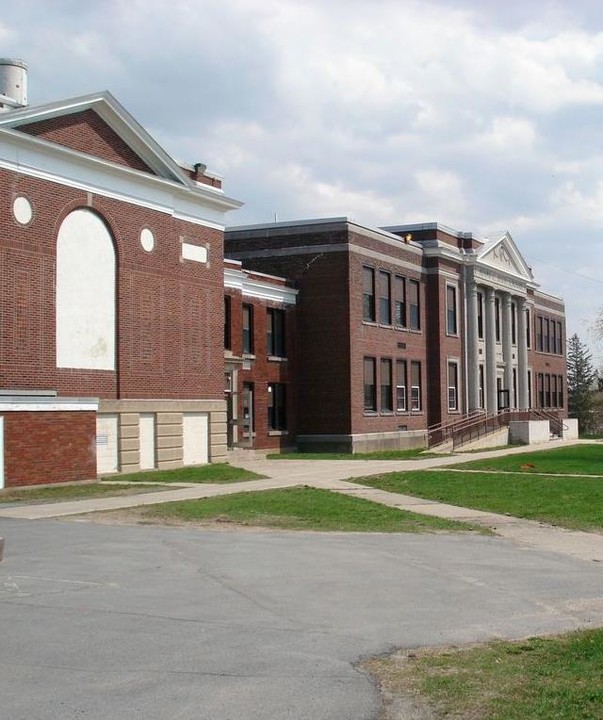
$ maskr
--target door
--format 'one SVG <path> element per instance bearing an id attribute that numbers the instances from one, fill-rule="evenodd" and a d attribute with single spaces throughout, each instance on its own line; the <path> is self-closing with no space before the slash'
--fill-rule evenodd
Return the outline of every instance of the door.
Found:
<path id="1" fill-rule="evenodd" d="M 155 415 L 151 413 L 140 414 L 139 423 L 140 451 L 140 469 L 152 469 L 156 467 L 155 448 Z"/>
<path id="2" fill-rule="evenodd" d="M 207 464 L 209 460 L 209 419 L 207 413 L 184 413 L 183 418 L 183 465 Z"/>
<path id="3" fill-rule="evenodd" d="M 99 475 L 117 472 L 119 468 L 118 463 L 118 417 L 115 413 L 114 415 L 98 415 L 96 425 L 96 442 L 97 464 L 97 472 Z"/>

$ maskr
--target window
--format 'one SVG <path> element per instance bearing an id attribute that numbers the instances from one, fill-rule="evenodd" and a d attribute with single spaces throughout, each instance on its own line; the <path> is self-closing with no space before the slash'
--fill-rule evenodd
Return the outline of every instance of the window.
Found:
<path id="1" fill-rule="evenodd" d="M 557 352 L 557 325 L 556 321 L 552 320 L 550 322 L 550 352 L 555 353 Z"/>
<path id="2" fill-rule="evenodd" d="M 376 320 L 375 304 L 375 272 L 373 268 L 363 267 L 363 320 L 373 322 Z"/>
<path id="3" fill-rule="evenodd" d="M 545 407 L 551 407 L 551 378 L 550 374 L 545 374 Z"/>
<path id="4" fill-rule="evenodd" d="M 231 296 L 225 296 L 224 301 L 224 347 L 229 350 L 232 348 L 231 339 Z"/>
<path id="5" fill-rule="evenodd" d="M 364 359 L 364 411 L 376 411 L 376 358 L 366 357 Z"/>
<path id="6" fill-rule="evenodd" d="M 558 394 L 557 393 L 557 375 L 552 375 L 550 380 L 551 384 L 551 407 L 557 407 Z"/>
<path id="7" fill-rule="evenodd" d="M 286 414 L 286 385 L 279 383 L 268 383 L 268 429 L 272 431 L 285 431 L 287 427 Z"/>
<path id="8" fill-rule="evenodd" d="M 544 347 L 543 342 L 543 329 L 544 325 L 542 316 L 537 316 L 536 321 L 536 330 L 537 334 L 536 339 L 536 350 L 542 352 Z"/>
<path id="9" fill-rule="evenodd" d="M 406 327 L 406 295 L 405 278 L 397 275 L 394 278 L 394 324 L 401 327 Z"/>
<path id="10" fill-rule="evenodd" d="M 420 305 L 419 286 L 419 282 L 415 280 L 409 280 L 409 321 L 410 329 L 415 330 L 420 330 Z"/>
<path id="11" fill-rule="evenodd" d="M 513 368 L 512 372 L 513 394 L 513 408 L 518 408 L 518 402 L 517 393 L 518 389 L 517 378 L 517 369 Z"/>
<path id="12" fill-rule="evenodd" d="M 532 408 L 532 374 L 531 370 L 528 370 L 528 407 Z"/>
<path id="13" fill-rule="evenodd" d="M 457 335 L 457 311 L 456 288 L 449 285 L 446 288 L 446 301 L 447 323 L 447 333 L 450 335 Z"/>
<path id="14" fill-rule="evenodd" d="M 484 377 L 484 366 L 482 363 L 479 367 L 479 407 L 483 409 L 485 407 L 484 398 L 484 388 L 485 384 Z"/>
<path id="15" fill-rule="evenodd" d="M 421 411 L 421 363 L 413 360 L 411 363 L 411 411 Z"/>
<path id="16" fill-rule="evenodd" d="M 407 409 L 406 388 L 407 380 L 407 365 L 406 360 L 396 360 L 396 410 L 399 412 L 405 412 Z"/>
<path id="17" fill-rule="evenodd" d="M 543 345 L 543 350 L 548 353 L 550 350 L 549 335 L 550 337 L 549 328 L 549 319 L 545 317 L 544 322 Z"/>
<path id="18" fill-rule="evenodd" d="M 528 349 L 531 349 L 532 345 L 531 340 L 531 316 L 530 311 L 527 307 L 525 311 L 526 315 L 526 344 Z"/>
<path id="19" fill-rule="evenodd" d="M 561 321 L 557 321 L 557 354 L 562 355 L 563 355 L 562 329 L 562 325 Z"/>
<path id="20" fill-rule="evenodd" d="M 267 355 L 277 357 L 285 357 L 285 314 L 283 310 L 279 309 L 269 308 L 267 311 Z"/>
<path id="21" fill-rule="evenodd" d="M 500 298 L 496 297 L 495 300 L 495 332 L 496 342 L 501 342 L 501 321 L 500 302 Z"/>
<path id="22" fill-rule="evenodd" d="M 537 383 L 538 403 L 538 407 L 544 407 L 544 377 L 542 373 L 537 374 Z"/>
<path id="23" fill-rule="evenodd" d="M 448 411 L 456 411 L 459 409 L 458 402 L 458 364 L 455 362 L 448 362 Z"/>
<path id="24" fill-rule="evenodd" d="M 511 340 L 513 345 L 517 345 L 517 336 L 516 313 L 516 305 L 513 301 L 511 304 Z"/>
<path id="25" fill-rule="evenodd" d="M 391 278 L 390 273 L 383 271 L 379 271 L 379 288 L 380 292 L 379 301 L 379 318 L 381 323 L 384 324 L 391 325 L 392 316 L 391 315 Z"/>
<path id="26" fill-rule="evenodd" d="M 243 314 L 242 337 L 243 342 L 242 347 L 243 353 L 252 354 L 254 350 L 253 335 L 253 306 L 244 304 L 242 310 Z"/>
<path id="27" fill-rule="evenodd" d="M 477 296 L 477 311 L 478 333 L 478 338 L 483 340 L 484 336 L 483 308 L 483 293 L 478 291 Z"/>
<path id="28" fill-rule="evenodd" d="M 557 406 L 561 408 L 562 406 L 563 408 L 563 376 L 560 375 L 558 376 L 557 389 L 558 396 L 557 401 Z"/>
<path id="29" fill-rule="evenodd" d="M 382 412 L 393 412 L 392 383 L 392 359 L 381 359 L 380 368 L 380 399 L 381 401 L 380 408 Z"/>

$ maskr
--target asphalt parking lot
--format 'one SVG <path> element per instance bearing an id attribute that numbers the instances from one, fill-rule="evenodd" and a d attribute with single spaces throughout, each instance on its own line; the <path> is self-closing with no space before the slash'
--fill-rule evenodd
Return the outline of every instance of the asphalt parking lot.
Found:
<path id="1" fill-rule="evenodd" d="M 353 666 L 357 659 L 393 648 L 478 641 L 494 637 L 517 637 L 603 623 L 601 565 L 519 547 L 501 538 L 467 535 L 336 534 L 244 531 L 224 532 L 177 528 L 114 526 L 79 521 L 2 519 L 0 533 L 6 538 L 5 559 L 0 565 L 0 589 L 3 631 L 0 645 L 2 716 L 12 720 L 132 718 L 198 720 L 366 719 L 379 717 L 379 696 L 372 683 Z"/>

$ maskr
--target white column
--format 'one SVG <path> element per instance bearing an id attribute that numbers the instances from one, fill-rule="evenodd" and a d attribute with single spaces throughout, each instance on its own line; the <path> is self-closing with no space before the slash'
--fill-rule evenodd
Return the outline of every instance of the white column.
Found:
<path id="1" fill-rule="evenodd" d="M 467 300 L 467 340 L 466 344 L 467 374 L 468 404 L 468 411 L 470 412 L 480 407 L 479 400 L 479 374 L 478 351 L 478 319 L 477 286 L 475 281 L 471 280 L 466 284 Z"/>
<path id="2" fill-rule="evenodd" d="M 486 362 L 486 371 L 485 375 L 486 389 L 486 408 L 489 413 L 496 412 L 498 408 L 497 393 L 497 374 L 496 351 L 496 325 L 495 302 L 495 293 L 493 288 L 486 288 L 485 310 Z"/>
<path id="3" fill-rule="evenodd" d="M 512 341 L 512 316 L 511 295 L 505 292 L 502 297 L 502 343 L 504 367 L 504 389 L 509 390 L 509 405 L 513 408 L 513 400 Z"/>
<path id="4" fill-rule="evenodd" d="M 518 382 L 518 405 L 520 409 L 527 409 L 529 405 L 528 374 L 527 326 L 526 317 L 526 302 L 522 296 L 517 299 L 517 328 L 518 370 L 517 374 Z"/>

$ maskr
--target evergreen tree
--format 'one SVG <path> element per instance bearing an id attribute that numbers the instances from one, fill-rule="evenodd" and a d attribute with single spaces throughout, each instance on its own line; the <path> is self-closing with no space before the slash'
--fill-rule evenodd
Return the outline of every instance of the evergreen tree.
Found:
<path id="1" fill-rule="evenodd" d="M 593 406 L 594 400 L 592 387 L 598 375 L 592 364 L 592 357 L 585 344 L 581 342 L 576 333 L 568 340 L 567 363 L 568 407 L 570 417 L 577 418 L 579 423 L 579 432 L 586 433 L 593 431 Z"/>

